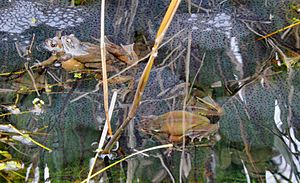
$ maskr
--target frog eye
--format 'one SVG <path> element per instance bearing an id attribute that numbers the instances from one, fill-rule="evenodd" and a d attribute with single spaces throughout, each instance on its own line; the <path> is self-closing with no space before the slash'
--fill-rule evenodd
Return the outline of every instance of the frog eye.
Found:
<path id="1" fill-rule="evenodd" d="M 67 43 L 71 43 L 73 41 L 69 38 L 67 38 L 66 41 Z"/>
<path id="2" fill-rule="evenodd" d="M 52 41 L 50 41 L 50 46 L 52 47 L 56 47 L 57 45 L 57 43 Z"/>

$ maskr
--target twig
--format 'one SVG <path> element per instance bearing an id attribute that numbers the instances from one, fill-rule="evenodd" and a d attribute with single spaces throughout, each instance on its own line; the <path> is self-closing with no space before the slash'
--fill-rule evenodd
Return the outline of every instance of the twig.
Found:
<path id="1" fill-rule="evenodd" d="M 261 37 L 258 39 L 256 40 L 261 40 L 272 36 L 279 33 L 284 31 L 295 26 L 299 25 L 300 24 L 300 20 L 296 20 L 298 21 L 294 21 L 296 22 L 285 27 L 273 32 Z"/>
<path id="2" fill-rule="evenodd" d="M 157 66 L 158 67 L 164 66 L 169 58 L 173 55 L 173 53 L 183 47 L 180 45 L 177 46 L 177 47 L 172 50 L 170 54 L 169 54 L 163 59 L 162 63 Z"/>
<path id="3" fill-rule="evenodd" d="M 101 31 L 100 42 L 101 56 L 102 70 L 103 86 L 104 102 L 104 106 L 106 118 L 108 126 L 108 132 L 109 136 L 112 136 L 112 131 L 110 122 L 109 118 L 108 109 L 109 111 L 108 102 L 108 85 L 107 76 L 106 61 L 106 57 L 105 38 L 104 32 L 105 26 L 105 20 L 104 22 L 105 16 L 105 0 L 102 0 L 101 3 Z"/>
<path id="4" fill-rule="evenodd" d="M 143 57 L 136 61 L 134 63 L 127 67 L 122 70 L 116 74 L 112 76 L 109 78 L 107 79 L 109 80 L 119 76 L 130 69 L 134 67 L 139 63 L 143 61 L 148 58 L 151 54 L 151 52 L 149 53 Z M 104 83 L 100 81 L 99 81 L 94 90 L 86 93 L 75 98 L 76 99 L 71 100 L 71 102 L 74 102 L 81 99 L 82 98 L 92 93 L 94 93 L 98 91 L 99 91 L 100 84 Z M 163 43 L 159 46 L 159 49 L 164 46 L 169 42 L 172 40 L 182 32 L 186 29 L 183 29 L 174 35 L 169 39 Z"/>
<path id="5" fill-rule="evenodd" d="M 195 82 L 197 77 L 198 77 L 198 73 L 199 74 L 204 62 L 206 54 L 206 52 L 205 52 L 202 57 L 202 59 L 198 70 L 197 71 L 191 84 L 191 87 L 189 91 L 189 96 L 191 94 L 192 90 L 192 88 Z"/>
<path id="6" fill-rule="evenodd" d="M 28 51 L 27 55 L 32 53 L 32 49 L 35 38 L 35 34 L 33 34 L 31 42 L 29 46 L 29 49 L 26 51 Z"/>
<path id="7" fill-rule="evenodd" d="M 29 75 L 31 79 L 35 90 L 38 96 L 40 96 L 38 89 L 36 85 L 34 76 L 32 74 L 32 70 L 28 67 L 28 63 L 25 63 L 24 65 L 26 70 Z"/>
<path id="8" fill-rule="evenodd" d="M 21 58 L 24 58 L 22 53 L 19 47 L 19 46 L 18 42 L 15 42 L 15 46 L 18 54 Z"/>
<path id="9" fill-rule="evenodd" d="M 8 126 L 13 129 L 14 129 L 15 132 L 19 134 L 23 137 L 28 139 L 34 143 L 35 144 L 49 151 L 50 153 L 52 150 L 50 148 L 46 147 L 33 139 L 29 136 L 24 134 L 20 131 L 10 124 Z"/>
<path id="10" fill-rule="evenodd" d="M 167 11 L 159 28 L 155 41 L 150 57 L 146 66 L 143 72 L 136 91 L 133 102 L 128 115 L 127 117 L 115 133 L 111 139 L 105 147 L 104 152 L 105 153 L 109 152 L 113 146 L 114 144 L 119 138 L 121 134 L 129 123 L 136 113 L 143 94 L 145 87 L 147 84 L 152 66 L 153 66 L 154 60 L 157 57 L 158 51 L 159 46 L 162 41 L 165 34 L 170 24 L 179 5 L 181 1 L 179 0 L 172 0 Z"/>
<path id="11" fill-rule="evenodd" d="M 108 129 L 108 124 L 106 120 L 101 136 L 98 146 L 97 152 L 94 158 L 92 166 L 91 165 L 90 169 L 87 180 L 88 183 L 91 177 L 92 172 L 94 168 L 97 158 L 98 157 L 100 152 L 103 147 L 107 133 Z M 110 106 L 109 113 L 109 119 L 111 119 L 112 115 L 116 100 L 117 96 L 117 92 L 114 92 L 113 95 Z"/>
<path id="12" fill-rule="evenodd" d="M 174 146 L 171 144 L 166 144 L 164 145 L 157 146 L 142 150 L 143 151 L 139 151 L 128 156 L 120 160 L 115 162 L 104 168 L 92 175 L 91 176 L 90 178 L 92 178 L 96 176 L 110 168 L 130 158 L 139 154 L 144 154 L 142 153 L 158 149 L 165 148 L 169 148 Z M 84 183 L 88 181 L 87 178 L 80 183 Z"/>
<path id="13" fill-rule="evenodd" d="M 161 163 L 161 164 L 165 170 L 168 174 L 172 181 L 174 183 L 176 182 L 174 177 L 169 169 L 166 165 L 161 154 L 157 154 L 156 156 L 153 156 L 159 158 Z"/>
<path id="14" fill-rule="evenodd" d="M 192 34 L 190 31 L 188 35 L 188 40 L 187 53 L 185 63 L 185 81 L 186 79 L 185 86 L 185 96 L 183 106 L 183 112 L 186 110 L 186 106 L 189 96 L 189 80 L 190 68 L 189 70 L 190 65 L 191 49 Z M 180 165 L 179 172 L 179 181 L 182 182 L 183 162 L 185 158 L 184 159 L 185 150 L 185 146 L 186 140 L 184 135 L 183 135 L 182 142 L 183 142 L 182 147 L 183 147 L 181 155 Z M 182 115 L 182 125 L 183 127 L 187 124 L 185 124 L 186 120 L 185 121 L 186 117 L 185 113 L 183 113 L 185 115 Z M 182 128 L 182 134 L 186 134 L 185 133 L 185 128 Z"/>

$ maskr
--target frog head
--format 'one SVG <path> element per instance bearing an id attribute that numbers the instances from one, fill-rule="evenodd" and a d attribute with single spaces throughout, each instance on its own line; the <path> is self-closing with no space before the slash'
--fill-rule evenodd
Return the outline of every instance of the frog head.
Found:
<path id="1" fill-rule="evenodd" d="M 57 53 L 65 51 L 64 50 L 61 40 L 58 36 L 54 36 L 56 37 L 46 39 L 43 44 L 43 48 L 44 48 L 53 53 Z"/>
<path id="2" fill-rule="evenodd" d="M 88 54 L 85 47 L 82 43 L 74 34 L 69 34 L 71 35 L 66 35 L 61 37 L 61 41 L 64 49 L 66 53 L 71 55 L 74 56 L 80 56 Z"/>

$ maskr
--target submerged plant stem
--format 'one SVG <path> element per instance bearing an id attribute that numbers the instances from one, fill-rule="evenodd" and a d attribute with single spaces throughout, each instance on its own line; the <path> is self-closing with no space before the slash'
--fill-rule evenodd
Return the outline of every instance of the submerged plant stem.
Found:
<path id="1" fill-rule="evenodd" d="M 104 19 L 105 17 L 105 0 L 102 0 L 101 3 L 101 33 L 100 40 L 101 58 L 102 70 L 103 86 L 104 102 L 104 106 L 106 118 L 108 126 L 108 132 L 109 136 L 112 136 L 112 131 L 108 113 L 109 108 L 108 105 L 108 84 L 107 77 L 106 60 L 106 56 L 105 43 L 104 39 L 105 39 L 104 35 L 105 23 Z"/>
<path id="2" fill-rule="evenodd" d="M 158 53 L 158 49 L 160 44 L 161 43 L 166 32 L 174 16 L 181 1 L 179 0 L 172 0 L 165 15 L 157 33 L 154 45 L 149 59 L 140 79 L 134 98 L 133 102 L 128 115 L 124 122 L 121 125 L 115 133 L 107 145 L 105 146 L 104 153 L 109 153 L 112 148 L 114 144 L 119 138 L 122 133 L 125 129 L 126 127 L 135 115 L 137 111 L 140 102 L 145 88 L 147 84 L 152 67 L 155 59 Z"/>
<path id="3" fill-rule="evenodd" d="M 163 145 L 157 146 L 142 150 L 143 151 L 139 151 L 128 156 L 120 160 L 115 162 L 104 168 L 94 174 L 89 177 L 92 178 L 100 174 L 101 173 L 102 173 L 108 169 L 126 160 L 136 155 L 141 154 L 145 152 L 146 152 L 158 149 L 165 148 L 169 148 L 174 146 L 171 144 L 167 144 Z M 88 179 L 86 179 L 81 182 L 82 183 L 84 183 L 88 181 Z"/>

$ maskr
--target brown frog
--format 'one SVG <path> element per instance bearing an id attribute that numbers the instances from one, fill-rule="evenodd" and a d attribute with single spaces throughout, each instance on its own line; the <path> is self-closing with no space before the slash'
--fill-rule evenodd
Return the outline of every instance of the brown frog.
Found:
<path id="1" fill-rule="evenodd" d="M 72 34 L 70 35 L 62 36 L 61 41 L 65 52 L 64 61 L 61 63 L 63 64 L 70 59 L 72 59 L 81 63 L 84 64 L 84 68 L 89 69 L 99 69 L 95 77 L 98 79 L 102 79 L 102 74 L 100 74 L 102 65 L 101 60 L 101 53 L 100 46 L 98 45 L 86 42 L 82 42 Z M 119 72 L 115 65 L 120 65 L 120 61 L 128 65 L 132 64 L 130 56 L 126 52 L 123 48 L 110 42 L 106 39 L 106 59 L 107 59 L 106 63 L 107 71 L 110 72 L 114 71 Z M 129 76 L 119 76 L 108 81 L 114 83 L 123 83 L 128 81 L 132 81 L 129 84 L 130 88 L 133 87 L 133 77 Z M 62 65 L 65 69 L 66 69 L 66 66 Z"/>
<path id="2" fill-rule="evenodd" d="M 72 34 L 69 35 L 63 36 L 62 35 L 61 40 L 62 44 L 64 48 L 65 53 L 70 56 L 71 56 L 77 60 L 82 63 L 96 63 L 101 64 L 101 50 L 99 45 L 94 44 L 87 42 L 82 42 L 76 37 Z M 107 61 L 116 61 L 121 61 L 127 64 L 127 65 L 131 65 L 133 63 L 126 51 L 120 46 L 117 45 L 110 42 L 106 39 L 106 57 Z"/>
<path id="3" fill-rule="evenodd" d="M 89 72 L 91 71 L 96 73 L 95 78 L 102 80 L 101 67 L 102 67 L 101 58 L 100 47 L 101 46 L 86 42 L 82 42 L 72 34 L 71 35 L 59 36 L 59 35 L 52 38 L 47 39 L 44 43 L 44 48 L 52 52 L 52 56 L 45 61 L 39 64 L 39 66 L 44 66 L 52 64 L 55 62 L 60 62 L 63 69 L 67 71 L 72 71 Z M 106 64 L 108 72 L 118 72 L 119 70 L 114 65 L 123 66 L 126 64 L 131 64 L 129 55 L 126 55 L 125 50 L 121 47 L 110 42 L 106 39 L 106 55 L 107 59 Z M 132 81 L 128 86 L 132 87 L 133 78 L 130 76 L 118 76 L 114 78 L 109 80 L 110 83 L 123 83 L 128 81 Z"/>
<path id="4" fill-rule="evenodd" d="M 39 65 L 49 65 L 57 61 L 63 62 L 68 60 L 72 58 L 81 63 L 87 68 L 92 68 L 101 69 L 101 53 L 100 46 L 98 45 L 87 42 L 82 42 L 73 34 L 62 36 L 58 35 L 54 37 L 46 39 L 43 45 L 44 48 L 51 52 L 52 52 L 52 56 L 48 59 Z M 117 71 L 117 69 L 111 66 L 114 63 L 125 63 L 128 65 L 132 65 L 137 58 L 136 54 L 132 54 L 132 52 L 135 52 L 134 47 L 131 52 L 125 49 L 126 46 L 122 47 L 112 43 L 107 39 L 105 39 L 106 47 L 106 62 L 108 67 L 108 71 Z M 71 68 L 67 68 L 67 70 L 71 70 Z"/>
<path id="5" fill-rule="evenodd" d="M 78 60 L 74 59 L 66 54 L 62 43 L 60 35 L 54 36 L 56 37 L 46 39 L 43 45 L 43 47 L 52 53 L 51 57 L 39 64 L 37 65 L 40 66 L 45 66 L 50 65 L 57 61 L 59 61 L 61 64 L 63 69 L 67 71 L 75 71 L 82 70 L 85 68 L 84 64 L 79 62 Z"/>
<path id="6" fill-rule="evenodd" d="M 44 43 L 43 42 L 43 47 L 49 51 L 53 53 L 51 54 L 58 54 L 63 55 L 65 54 L 63 46 L 61 41 L 60 36 L 54 36 L 56 37 L 46 39 Z"/>
<path id="7" fill-rule="evenodd" d="M 185 111 L 172 111 L 166 113 L 159 116 L 152 116 L 144 117 L 140 123 L 139 122 L 138 128 L 143 132 L 147 134 L 153 135 L 162 142 L 167 141 L 176 143 L 181 142 L 184 136 L 191 139 L 192 141 L 196 138 L 202 139 L 203 138 L 209 138 L 209 136 L 216 133 L 219 128 L 217 124 L 210 124 L 210 120 L 207 117 Z"/>
<path id="8" fill-rule="evenodd" d="M 158 116 L 148 116 L 143 118 L 138 125 L 138 129 L 147 134 L 153 135 L 162 142 L 169 141 L 169 142 L 178 143 L 182 141 L 183 137 L 191 140 L 198 139 L 200 141 L 204 138 L 208 139 L 216 134 L 219 128 L 219 124 L 211 124 L 209 117 L 214 116 L 222 116 L 223 112 L 222 108 L 218 104 L 211 100 L 207 100 L 206 98 L 201 100 L 201 106 L 201 110 L 195 110 L 195 108 L 192 109 L 192 112 L 186 111 L 171 111 Z"/>

